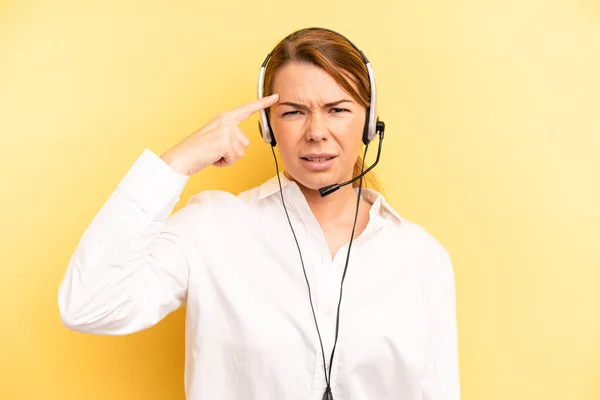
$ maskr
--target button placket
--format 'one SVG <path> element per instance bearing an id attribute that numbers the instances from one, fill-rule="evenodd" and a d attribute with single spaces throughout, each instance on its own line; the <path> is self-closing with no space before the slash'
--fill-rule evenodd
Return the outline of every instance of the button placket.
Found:
<path id="1" fill-rule="evenodd" d="M 291 196 L 297 216 L 301 222 L 307 247 L 302 249 L 302 255 L 306 253 L 305 260 L 311 258 L 309 264 L 312 268 L 313 278 L 309 280 L 313 297 L 313 303 L 323 347 L 326 369 L 329 374 L 329 364 L 335 338 L 335 331 L 337 307 L 339 296 L 339 285 L 342 274 L 337 272 L 339 266 L 334 264 L 331 259 L 329 248 L 318 223 L 307 204 L 298 197 Z M 320 344 L 317 337 L 316 342 L 316 366 L 314 376 L 314 388 L 321 386 L 325 383 L 323 360 Z M 319 397 L 323 394 L 317 390 Z"/>
<path id="2" fill-rule="evenodd" d="M 326 356 L 326 361 L 328 368 L 335 339 L 335 335 L 337 311 L 337 305 L 339 298 L 339 280 L 337 277 L 337 267 L 334 263 L 330 262 L 322 266 L 323 274 L 323 290 L 320 317 L 322 328 L 322 335 Z"/>

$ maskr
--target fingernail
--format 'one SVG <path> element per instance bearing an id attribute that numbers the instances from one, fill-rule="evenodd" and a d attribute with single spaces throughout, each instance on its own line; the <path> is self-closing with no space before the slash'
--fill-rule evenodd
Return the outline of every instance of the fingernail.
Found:
<path id="1" fill-rule="evenodd" d="M 270 96 L 273 98 L 277 98 L 280 96 L 278 94 L 274 94 Z"/>

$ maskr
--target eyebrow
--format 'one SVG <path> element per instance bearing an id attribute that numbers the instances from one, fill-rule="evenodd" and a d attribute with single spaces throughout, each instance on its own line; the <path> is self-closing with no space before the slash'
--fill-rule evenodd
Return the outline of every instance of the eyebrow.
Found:
<path id="1" fill-rule="evenodd" d="M 301 109 L 307 110 L 308 108 L 307 106 L 300 104 L 292 102 L 279 102 L 278 105 L 281 106 L 285 105 Z M 347 102 L 351 103 L 351 100 L 346 99 L 343 99 L 332 102 L 324 104 L 324 108 L 331 107 Z"/>

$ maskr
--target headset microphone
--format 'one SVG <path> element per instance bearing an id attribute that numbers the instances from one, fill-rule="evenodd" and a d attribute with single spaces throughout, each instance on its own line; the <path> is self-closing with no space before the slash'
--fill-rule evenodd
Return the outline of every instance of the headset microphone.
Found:
<path id="1" fill-rule="evenodd" d="M 368 173 L 372 169 L 376 166 L 379 161 L 382 146 L 382 142 L 384 135 L 385 125 L 383 121 L 377 121 L 377 131 L 379 134 L 379 144 L 377 156 L 375 162 L 366 170 L 352 179 L 347 181 L 340 184 L 334 184 L 318 189 L 322 198 L 336 191 L 342 187 L 352 183 L 359 179 Z M 369 143 L 365 146 L 368 147 Z"/>

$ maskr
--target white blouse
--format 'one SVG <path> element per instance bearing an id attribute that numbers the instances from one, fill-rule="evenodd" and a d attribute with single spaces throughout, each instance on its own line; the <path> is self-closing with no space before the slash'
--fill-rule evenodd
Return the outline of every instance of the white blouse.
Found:
<path id="1" fill-rule="evenodd" d="M 192 196 L 184 207 L 173 212 L 189 177 L 175 172 L 156 154 L 145 148 L 86 230 L 70 261 L 57 295 L 62 324 L 79 332 L 123 336 L 152 326 L 186 303 L 186 338 L 185 391 L 189 400 L 321 400 L 326 386 L 322 353 L 308 297 L 308 289 L 294 238 L 283 210 L 276 176 L 258 187 L 236 195 L 221 191 L 204 191 Z M 372 204 L 368 226 L 353 243 L 342 295 L 339 334 L 330 378 L 334 400 L 458 400 L 460 395 L 454 277 L 450 257 L 442 245 L 418 225 L 400 217 L 377 192 L 363 188 L 364 198 Z M 280 173 L 284 198 L 302 253 L 328 365 L 333 345 L 340 286 L 348 245 L 343 245 L 332 260 L 322 231 L 297 184 Z"/>

